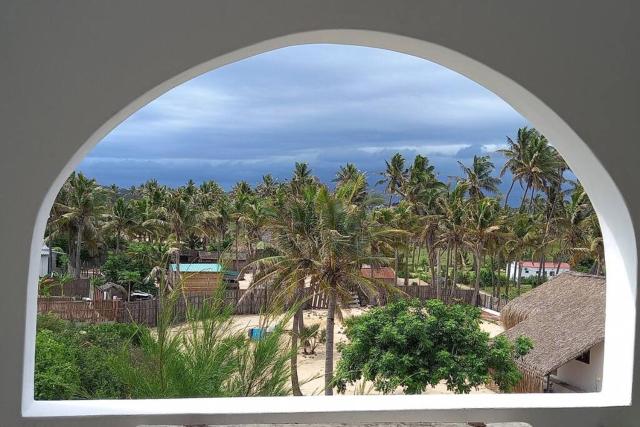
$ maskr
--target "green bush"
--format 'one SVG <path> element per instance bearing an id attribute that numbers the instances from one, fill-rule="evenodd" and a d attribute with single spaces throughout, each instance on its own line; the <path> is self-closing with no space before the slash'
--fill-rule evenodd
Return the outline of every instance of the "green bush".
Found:
<path id="1" fill-rule="evenodd" d="M 468 393 L 474 388 L 493 380 L 502 391 L 508 391 L 520 380 L 520 374 L 514 360 L 528 353 L 532 347 L 531 339 L 519 337 L 514 344 L 502 335 L 490 341 L 489 334 L 480 330 L 480 312 L 478 308 L 462 304 L 446 305 L 438 300 L 430 300 L 425 303 L 418 300 L 401 300 L 382 307 L 375 308 L 360 316 L 346 319 L 346 332 L 349 342 L 340 346 L 341 357 L 336 368 L 335 384 L 339 392 L 344 393 L 348 383 L 353 384 L 361 380 L 372 382 L 375 389 L 384 393 L 392 393 L 400 386 L 406 394 L 420 394 L 429 386 L 435 386 L 444 380 L 448 389 L 457 393 Z"/>
<path id="2" fill-rule="evenodd" d="M 124 385 L 118 380 L 113 368 L 114 357 L 122 351 L 132 351 L 140 342 L 140 328 L 132 324 L 111 324 L 77 325 L 60 319 L 52 314 L 38 315 L 36 347 L 36 398 L 41 400 L 58 399 L 90 398 L 95 399 L 126 398 Z"/>
<path id="3" fill-rule="evenodd" d="M 57 334 L 50 330 L 45 329 L 38 332 L 36 336 L 35 389 L 35 400 L 58 400 L 75 398 L 81 393 L 81 382 L 80 373 L 77 368 L 76 348 L 62 336 Z"/>

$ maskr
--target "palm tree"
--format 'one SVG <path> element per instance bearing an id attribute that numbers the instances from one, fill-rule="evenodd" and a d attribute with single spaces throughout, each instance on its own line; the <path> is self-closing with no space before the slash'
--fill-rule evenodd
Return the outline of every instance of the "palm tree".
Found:
<path id="1" fill-rule="evenodd" d="M 316 199 L 316 207 L 318 216 L 317 235 L 319 239 L 318 258 L 314 262 L 317 282 L 328 298 L 326 354 L 325 365 L 325 395 L 333 395 L 334 332 L 336 311 L 339 313 L 338 300 L 348 301 L 351 290 L 359 288 L 368 294 L 376 294 L 381 287 L 391 292 L 394 288 L 361 275 L 361 266 L 366 263 L 373 267 L 388 262 L 387 258 L 369 254 L 372 240 L 398 232 L 397 230 L 380 229 L 376 230 L 368 224 L 365 225 L 365 211 L 355 210 L 345 205 L 343 201 L 333 195 L 324 187 L 320 187 Z"/>
<path id="2" fill-rule="evenodd" d="M 315 207 L 315 201 L 317 190 L 317 186 L 307 186 L 299 197 L 294 197 L 286 204 L 282 204 L 276 215 L 272 216 L 266 226 L 272 235 L 272 244 L 279 254 L 256 260 L 247 266 L 256 270 L 255 276 L 245 296 L 256 289 L 268 287 L 275 300 L 284 300 L 298 307 L 294 315 L 292 332 L 291 376 L 293 395 L 302 395 L 297 370 L 297 353 L 299 334 L 303 327 L 303 319 L 302 304 L 304 300 L 305 282 L 307 278 L 317 277 L 317 262 L 320 243 L 317 234 L 318 217 Z"/>
<path id="3" fill-rule="evenodd" d="M 525 151 L 520 174 L 526 185 L 521 201 L 520 210 L 523 209 L 529 190 L 531 190 L 529 209 L 530 212 L 533 205 L 534 195 L 536 191 L 544 191 L 545 188 L 552 186 L 562 180 L 562 175 L 558 172 L 562 170 L 562 162 L 555 148 L 551 147 L 545 137 L 536 131 L 532 131 L 530 141 L 527 145 Z"/>
<path id="4" fill-rule="evenodd" d="M 235 246 L 234 269 L 235 271 L 239 271 L 239 244 L 242 226 L 246 208 L 249 203 L 252 196 L 252 192 L 250 186 L 245 181 L 241 181 L 237 183 L 232 191 L 233 195 L 231 210 L 231 217 L 234 222 L 234 229 L 235 237 L 234 242 Z"/>
<path id="5" fill-rule="evenodd" d="M 355 178 L 361 173 L 356 166 L 352 163 L 347 163 L 346 165 L 342 165 L 337 173 L 335 179 L 334 177 L 333 182 L 336 182 L 338 187 L 347 183 L 351 181 Z"/>
<path id="6" fill-rule="evenodd" d="M 453 275 L 450 292 L 452 296 L 456 283 L 458 252 L 464 245 L 466 236 L 465 217 L 466 202 L 464 198 L 466 191 L 466 184 L 463 182 L 458 182 L 458 184 L 437 200 L 442 217 L 440 224 L 441 230 L 439 238 L 436 242 L 436 246 L 444 248 L 447 253 L 444 288 L 448 287 L 450 262 L 453 258 Z"/>
<path id="7" fill-rule="evenodd" d="M 116 253 L 120 252 L 120 246 L 122 235 L 135 225 L 135 214 L 130 202 L 120 197 L 118 197 L 113 205 L 112 205 L 110 213 L 104 215 L 105 221 L 103 225 L 103 230 L 115 233 L 116 243 Z"/>
<path id="8" fill-rule="evenodd" d="M 277 181 L 273 177 L 270 173 L 262 176 L 262 181 L 256 188 L 256 193 L 261 197 L 265 198 L 269 198 L 274 196 L 277 190 L 279 185 Z"/>
<path id="9" fill-rule="evenodd" d="M 458 162 L 464 174 L 462 181 L 464 182 L 469 195 L 472 199 L 476 199 L 485 197 L 485 191 L 492 194 L 497 193 L 501 180 L 492 176 L 495 167 L 488 156 L 480 156 L 474 155 L 473 161 L 471 167 L 465 166 L 462 162 Z"/>
<path id="10" fill-rule="evenodd" d="M 307 163 L 296 162 L 293 176 L 291 180 L 291 186 L 293 194 L 296 195 L 300 194 L 302 192 L 303 188 L 313 183 L 315 180 L 312 174 L 312 171 L 309 167 Z"/>
<path id="11" fill-rule="evenodd" d="M 392 202 L 393 196 L 396 194 L 401 194 L 401 190 L 404 184 L 408 172 L 405 166 L 405 161 L 403 157 L 400 153 L 396 153 L 392 157 L 390 161 L 385 161 L 386 165 L 386 170 L 380 174 L 384 177 L 375 184 L 377 185 L 382 184 L 386 184 L 385 191 L 389 196 L 388 206 L 390 207 Z"/>
<path id="12" fill-rule="evenodd" d="M 524 254 L 532 248 L 532 244 L 535 238 L 535 224 L 532 216 L 522 213 L 517 213 L 511 217 L 507 224 L 508 232 L 508 238 L 505 247 L 508 254 L 507 261 L 511 260 L 515 262 L 514 267 L 513 275 L 516 279 L 516 283 L 518 295 L 521 293 L 521 267 L 519 263 L 522 259 Z M 511 272 L 508 272 L 508 279 L 512 276 Z"/>
<path id="13" fill-rule="evenodd" d="M 474 256 L 476 278 L 475 276 L 474 292 L 472 296 L 471 304 L 476 305 L 479 292 L 481 264 L 486 248 L 488 242 L 495 234 L 499 232 L 501 225 L 501 220 L 499 216 L 499 209 L 497 200 L 489 198 L 472 200 L 467 206 L 465 214 L 466 232 L 465 245 L 470 248 Z"/>
<path id="14" fill-rule="evenodd" d="M 497 151 L 504 155 L 507 159 L 500 172 L 500 177 L 503 177 L 507 170 L 509 170 L 512 176 L 512 181 L 504 201 L 504 207 L 508 206 L 508 200 L 515 183 L 518 182 L 522 185 L 525 171 L 524 162 L 525 164 L 525 155 L 532 134 L 536 130 L 525 127 L 518 129 L 517 136 L 515 141 L 509 137 L 507 137 L 508 147 Z"/>
<path id="15" fill-rule="evenodd" d="M 61 213 L 56 222 L 68 225 L 75 235 L 74 262 L 73 270 L 75 279 L 80 277 L 81 263 L 81 253 L 83 238 L 86 234 L 97 235 L 98 219 L 104 211 L 106 198 L 103 189 L 99 187 L 94 179 L 88 179 L 81 173 L 73 172 L 65 184 L 66 188 L 64 192 L 65 199 L 56 202 L 56 207 Z"/>

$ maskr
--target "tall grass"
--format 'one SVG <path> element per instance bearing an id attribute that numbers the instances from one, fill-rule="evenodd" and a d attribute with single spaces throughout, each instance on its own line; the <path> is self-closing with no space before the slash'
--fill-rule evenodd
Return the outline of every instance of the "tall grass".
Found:
<path id="1" fill-rule="evenodd" d="M 258 341 L 251 341 L 244 330 L 234 330 L 232 323 L 233 307 L 224 303 L 224 288 L 220 285 L 220 291 L 206 300 L 200 308 L 192 307 L 177 290 L 164 296 L 156 330 L 140 328 L 140 345 L 123 351 L 114 361 L 114 367 L 120 380 L 124 383 L 130 398 L 226 397 L 241 396 L 281 396 L 290 394 L 289 380 L 290 376 L 289 364 L 291 352 L 288 338 L 284 336 L 285 325 L 294 313 L 288 310 L 278 321 L 272 312 L 261 315 L 260 327 L 272 326 L 274 330 Z M 182 298 L 186 305 L 186 325 L 176 329 L 176 309 Z"/>

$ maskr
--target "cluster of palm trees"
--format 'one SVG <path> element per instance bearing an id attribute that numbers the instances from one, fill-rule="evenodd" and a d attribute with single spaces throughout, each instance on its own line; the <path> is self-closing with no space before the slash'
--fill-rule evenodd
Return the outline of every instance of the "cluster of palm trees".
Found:
<path id="1" fill-rule="evenodd" d="M 396 154 L 388 161 L 379 183 L 384 184 L 388 198 L 387 207 L 376 210 L 371 214 L 383 223 L 390 224 L 407 232 L 403 241 L 396 242 L 396 271 L 404 270 L 405 286 L 411 276 L 410 267 L 421 263 L 421 251 L 425 250 L 430 279 L 438 294 L 452 291 L 457 281 L 459 269 L 468 269 L 471 264 L 475 274 L 474 301 L 480 290 L 481 268 L 486 267 L 491 270 L 490 279 L 496 282 L 491 291 L 498 297 L 501 293 L 500 285 L 505 285 L 508 296 L 511 279 L 501 283 L 499 273 L 504 266 L 507 278 L 516 277 L 519 294 L 521 272 L 508 271 L 512 262 L 527 259 L 540 263 L 539 276 L 545 271 L 542 267 L 546 261 L 568 262 L 574 267 L 583 262 L 590 262 L 590 273 L 604 274 L 604 252 L 602 238 L 597 217 L 587 195 L 578 181 L 569 179 L 570 170 L 556 150 L 538 130 L 524 127 L 518 130 L 516 139 L 507 138 L 507 147 L 498 151 L 507 159 L 499 174 L 495 174 L 495 167 L 489 156 L 475 156 L 469 165 L 459 162 L 461 175 L 450 179 L 448 184 L 439 181 L 426 158 L 418 155 L 408 167 L 402 155 Z M 509 198 L 515 186 L 524 191 L 516 208 L 509 205 Z M 511 178 L 509 189 L 503 199 L 499 191 L 500 180 L 508 173 Z"/>
<path id="2" fill-rule="evenodd" d="M 426 157 L 418 154 L 408 166 L 401 153 L 393 156 L 380 176 L 386 196 L 371 189 L 367 175 L 351 163 L 341 167 L 332 184 L 320 182 L 305 163 L 297 163 L 291 179 L 280 183 L 267 174 L 255 188 L 242 180 L 228 192 L 211 180 L 198 185 L 191 181 L 179 188 L 168 188 L 153 180 L 127 190 L 102 186 L 78 172 L 71 175 L 58 195 L 48 223 L 47 239 L 68 251 L 70 271 L 79 277 L 82 259 L 103 253 L 124 251 L 132 241 L 160 248 L 168 245 L 180 249 L 225 250 L 235 254 L 236 263 L 241 250 L 248 253 L 254 278 L 251 288 L 268 287 L 270 294 L 288 303 L 302 303 L 305 286 L 314 286 L 328 297 L 325 393 L 332 394 L 334 319 L 340 315 L 340 307 L 356 290 L 372 295 L 393 291 L 373 278 L 360 275 L 362 266 L 393 265 L 406 284 L 420 271 L 426 272 L 439 297 L 452 295 L 461 272 L 474 272 L 474 301 L 480 290 L 481 269 L 491 270 L 492 292 L 499 297 L 503 285 L 508 296 L 511 279 L 501 280 L 502 268 L 510 279 L 509 262 L 528 259 L 544 264 L 546 260 L 570 262 L 574 266 L 587 261 L 593 274 L 604 274 L 604 251 L 597 217 L 580 183 L 567 179 L 569 168 L 542 134 L 533 129 L 521 128 L 515 139 L 507 138 L 507 147 L 501 151 L 507 162 L 498 174 L 489 156 L 475 156 L 469 165 L 460 163 L 461 175 L 442 182 Z M 295 350 L 303 324 L 302 310 L 298 308 L 293 321 L 293 345 Z M 291 360 L 293 394 L 301 394 L 297 376 L 297 357 L 294 351 Z M 498 189 L 502 179 L 508 172 L 512 180 L 504 200 Z M 508 199 L 517 186 L 523 191 L 519 205 L 511 207 Z M 258 255 L 257 248 L 268 246 L 270 255 Z M 520 292 L 519 274 L 515 285 Z"/>

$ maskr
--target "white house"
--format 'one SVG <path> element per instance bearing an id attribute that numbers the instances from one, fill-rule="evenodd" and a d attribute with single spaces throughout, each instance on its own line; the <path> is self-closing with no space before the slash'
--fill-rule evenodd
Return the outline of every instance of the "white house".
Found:
<path id="1" fill-rule="evenodd" d="M 507 270 L 511 279 L 516 281 L 519 275 L 523 278 L 538 276 L 540 269 L 540 262 L 532 261 L 520 261 L 516 262 L 514 261 L 507 265 Z M 544 269 L 543 274 L 549 277 L 553 277 L 564 272 L 570 271 L 570 265 L 567 263 L 545 262 L 543 269 Z"/>
<path id="2" fill-rule="evenodd" d="M 47 245 L 43 245 L 41 249 L 40 260 L 39 272 L 39 276 L 42 277 L 50 274 L 55 266 L 56 260 L 56 253 L 51 250 Z"/>

